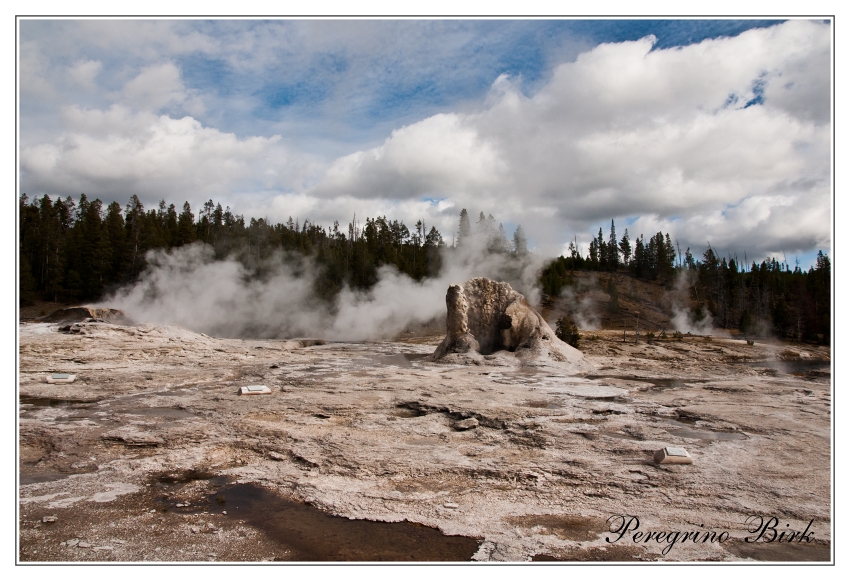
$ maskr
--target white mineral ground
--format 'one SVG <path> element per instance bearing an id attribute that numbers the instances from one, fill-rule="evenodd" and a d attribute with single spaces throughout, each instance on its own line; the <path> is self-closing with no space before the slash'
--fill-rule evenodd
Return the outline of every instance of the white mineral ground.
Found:
<path id="1" fill-rule="evenodd" d="M 527 368 L 435 363 L 426 359 L 443 335 L 374 343 L 312 345 L 295 341 L 217 339 L 173 326 L 126 326 L 81 322 L 81 333 L 66 334 L 47 323 L 20 323 L 20 559 L 24 561 L 255 561 L 293 558 L 284 541 L 207 503 L 223 481 L 190 480 L 163 493 L 157 477 L 198 472 L 257 484 L 280 496 L 311 504 L 332 515 L 391 522 L 408 521 L 483 540 L 474 559 L 515 561 L 543 555 L 567 560 L 830 560 L 830 460 L 831 386 L 829 368 L 802 364 L 831 358 L 828 347 L 701 337 L 636 342 L 615 331 L 586 332 L 581 348 L 593 370 L 589 376 L 572 376 L 556 367 Z M 727 531 L 732 540 L 721 543 L 681 543 L 662 556 L 663 543 L 606 542 L 606 519 L 615 514 L 637 515 L 641 531 Z M 748 516 L 777 517 L 779 530 L 803 530 L 812 518 L 812 543 L 745 543 Z M 694 459 L 693 465 L 654 465 L 651 454 L 663 446 L 684 446 Z M 56 371 L 77 374 L 74 384 L 48 385 L 45 376 Z M 238 396 L 240 386 L 269 385 L 272 395 Z M 37 398 L 97 401 L 50 406 Z M 476 418 L 479 426 L 460 431 L 457 421 Z M 172 507 L 185 502 L 202 508 L 181 511 Z"/>

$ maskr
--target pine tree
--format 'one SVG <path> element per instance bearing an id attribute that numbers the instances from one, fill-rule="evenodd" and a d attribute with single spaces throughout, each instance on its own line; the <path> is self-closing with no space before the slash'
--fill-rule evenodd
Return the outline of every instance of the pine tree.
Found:
<path id="1" fill-rule="evenodd" d="M 485 215 L 482 210 L 479 215 L 479 217 L 476 226 L 476 233 L 479 235 L 485 236 L 488 234 L 487 229 L 488 224 Z"/>
<path id="2" fill-rule="evenodd" d="M 490 251 L 497 253 L 506 253 L 509 249 L 509 244 L 503 224 L 499 223 L 498 227 L 494 232 L 492 241 L 490 247 Z"/>
<path id="3" fill-rule="evenodd" d="M 608 251 L 608 261 L 610 269 L 616 271 L 619 265 L 619 260 L 618 245 L 615 230 L 614 220 L 612 218 L 611 227 L 607 249 Z"/>
<path id="4" fill-rule="evenodd" d="M 192 214 L 190 205 L 188 201 L 184 202 L 183 209 L 178 218 L 177 223 L 177 235 L 176 246 L 180 246 L 191 243 L 196 239 L 196 235 L 194 225 L 194 215 Z"/>
<path id="5" fill-rule="evenodd" d="M 143 228 L 144 208 L 137 195 L 132 195 L 125 209 L 125 226 L 127 234 L 126 238 L 127 242 L 127 250 L 129 257 L 129 271 L 131 276 L 135 276 L 143 269 L 143 259 L 145 250 L 143 236 Z"/>
<path id="6" fill-rule="evenodd" d="M 596 239 L 597 245 L 598 259 L 599 263 L 598 268 L 602 270 L 606 269 L 608 265 L 608 255 L 605 243 L 603 237 L 602 229 L 600 228 Z"/>
<path id="7" fill-rule="evenodd" d="M 178 233 L 178 217 L 175 206 L 173 203 L 169 205 L 166 216 L 166 239 L 169 247 L 177 245 Z"/>
<path id="8" fill-rule="evenodd" d="M 624 234 L 619 244 L 619 250 L 623 257 L 623 263 L 627 268 L 629 265 L 631 260 L 632 250 L 628 234 L 628 229 L 626 229 Z"/>
<path id="9" fill-rule="evenodd" d="M 441 235 L 433 225 L 425 239 L 424 247 L 427 260 L 427 274 L 433 276 L 439 273 L 442 267 L 442 256 L 439 250 L 445 246 Z"/>
<path id="10" fill-rule="evenodd" d="M 99 296 L 103 288 L 105 275 L 109 273 L 111 265 L 111 255 L 108 241 L 103 223 L 102 208 L 102 203 L 98 198 L 85 204 L 81 201 L 78 219 L 74 227 L 77 254 L 74 258 L 73 264 L 80 277 L 80 286 L 78 298 L 92 299 Z"/>
<path id="11" fill-rule="evenodd" d="M 517 256 L 524 256 L 528 254 L 527 239 L 523 229 L 521 225 L 518 225 L 514 233 L 513 240 L 514 238 L 514 246 L 515 252 Z"/>
<path id="12" fill-rule="evenodd" d="M 20 306 L 32 305 L 36 297 L 35 292 L 35 280 L 32 274 L 31 266 L 26 256 L 22 254 L 19 258 L 19 302 Z"/>
<path id="13" fill-rule="evenodd" d="M 36 279 L 46 291 L 47 295 L 55 301 L 59 299 L 64 287 L 67 241 L 66 230 L 56 207 L 51 201 L 49 197 L 45 195 L 41 199 L 39 207 L 39 226 L 38 230 L 39 248 L 37 272 Z M 84 193 L 81 197 L 81 205 L 87 202 Z"/>
<path id="14" fill-rule="evenodd" d="M 457 242 L 456 245 L 461 245 L 471 234 L 471 226 L 467 210 L 465 208 L 461 210 L 460 216 L 458 234 Z"/>
<path id="15" fill-rule="evenodd" d="M 647 278 L 649 277 L 645 245 L 642 234 L 635 241 L 634 257 L 635 275 L 639 278 Z"/>

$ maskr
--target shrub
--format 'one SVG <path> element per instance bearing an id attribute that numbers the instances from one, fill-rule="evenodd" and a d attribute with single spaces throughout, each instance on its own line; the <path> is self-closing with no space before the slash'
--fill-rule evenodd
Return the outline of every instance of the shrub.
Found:
<path id="1" fill-rule="evenodd" d="M 556 336 L 563 341 L 575 348 L 579 348 L 580 335 L 576 326 L 569 318 L 565 316 L 558 319 L 556 325 Z"/>

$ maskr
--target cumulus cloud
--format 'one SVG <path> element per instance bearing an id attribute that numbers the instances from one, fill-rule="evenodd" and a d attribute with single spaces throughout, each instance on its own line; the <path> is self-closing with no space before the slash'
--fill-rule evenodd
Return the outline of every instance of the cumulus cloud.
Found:
<path id="1" fill-rule="evenodd" d="M 802 249 L 829 243 L 829 100 L 830 26 L 810 21 L 791 21 L 781 25 L 674 49 L 652 50 L 655 38 L 601 45 L 554 69 L 551 81 L 532 97 L 525 96 L 516 82 L 505 76 L 497 78 L 485 107 L 477 112 L 435 116 L 394 132 L 380 147 L 338 159 L 312 194 L 324 196 L 384 193 L 387 197 L 427 195 L 450 198 L 457 206 L 475 206 L 485 202 L 510 214 L 514 222 L 533 224 L 538 242 L 559 247 L 572 229 L 582 233 L 607 220 L 640 217 L 665 225 L 674 237 L 698 246 L 711 237 L 724 236 L 726 243 L 759 252 L 776 251 L 780 246 Z M 785 221 L 794 212 L 805 219 Z"/>
<path id="2" fill-rule="evenodd" d="M 382 146 L 367 151 L 355 153 L 335 161 L 329 169 L 324 180 L 310 192 L 318 196 L 333 196 L 343 193 L 354 196 L 372 198 L 378 192 L 393 198 L 436 196 L 458 192 L 482 192 L 497 185 L 505 170 L 492 146 L 481 138 L 474 127 L 466 125 L 462 117 L 455 114 L 441 114 L 394 131 Z"/>
<path id="3" fill-rule="evenodd" d="M 172 103 L 180 103 L 186 99 L 186 92 L 180 77 L 180 72 L 174 64 L 170 63 L 146 67 L 134 78 L 124 85 L 120 99 L 138 109 L 158 110 Z"/>
<path id="4" fill-rule="evenodd" d="M 259 25 L 157 21 L 22 22 L 21 73 L 22 117 L 21 184 L 29 194 L 113 196 L 200 202 L 212 197 L 247 215 L 284 221 L 289 215 L 326 223 L 382 214 L 412 223 L 421 218 L 451 238 L 460 208 L 494 214 L 509 227 L 521 223 L 542 252 L 558 252 L 575 233 L 580 244 L 613 218 L 633 235 L 667 231 L 684 247 L 703 248 L 706 242 L 757 255 L 830 247 L 830 91 L 831 24 L 796 20 L 681 47 L 658 49 L 655 37 L 571 49 L 532 83 L 494 68 L 492 47 L 511 31 L 494 25 L 492 38 L 464 22 L 270 22 Z M 485 98 L 470 88 L 482 74 L 493 84 Z M 419 107 L 418 94 L 427 94 L 432 105 Z M 217 87 L 218 75 L 230 75 L 227 86 Z M 68 105 L 68 94 L 85 95 Z"/>
<path id="5" fill-rule="evenodd" d="M 177 118 L 145 112 L 134 112 L 124 107 L 116 105 L 107 110 L 87 110 L 71 107 L 62 112 L 67 131 L 52 142 L 22 147 L 20 158 L 21 167 L 31 188 L 71 194 L 82 192 L 95 196 L 120 191 L 128 196 L 134 192 L 152 200 L 161 197 L 183 199 L 187 192 L 199 192 L 211 196 L 228 194 L 233 188 L 265 186 L 287 187 L 286 177 L 266 170 L 276 165 L 285 166 L 288 154 L 279 144 L 280 136 L 239 138 L 234 134 L 207 127 L 191 117 Z"/>
<path id="6" fill-rule="evenodd" d="M 102 69 L 102 62 L 94 60 L 81 60 L 67 70 L 70 77 L 75 84 L 87 89 L 91 90 L 96 88 L 95 79 Z"/>

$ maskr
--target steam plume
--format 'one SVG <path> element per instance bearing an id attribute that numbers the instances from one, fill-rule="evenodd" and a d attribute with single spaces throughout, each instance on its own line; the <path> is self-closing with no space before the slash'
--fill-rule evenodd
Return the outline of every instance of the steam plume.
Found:
<path id="1" fill-rule="evenodd" d="M 148 267 L 135 284 L 121 289 L 107 300 L 106 304 L 123 310 L 132 318 L 141 322 L 175 323 L 190 329 L 216 336 L 270 338 L 299 337 L 319 337 L 335 340 L 375 340 L 392 338 L 412 324 L 428 322 L 445 315 L 445 294 L 449 285 L 480 276 L 506 281 L 535 305 L 541 296 L 535 280 L 544 260 L 533 253 L 519 258 L 487 251 L 487 240 L 481 236 L 471 236 L 452 252 L 444 251 L 442 272 L 436 277 L 417 281 L 389 266 L 380 267 L 377 282 L 368 292 L 344 288 L 330 305 L 314 296 L 313 287 L 318 269 L 308 257 L 294 263 L 281 254 L 268 259 L 262 270 L 267 274 L 260 278 L 252 277 L 246 268 L 235 259 L 214 261 L 212 248 L 199 243 L 175 249 L 170 253 L 153 250 L 147 254 Z"/>

